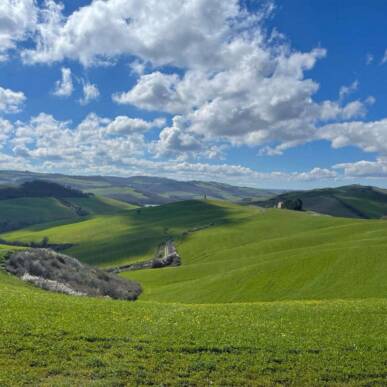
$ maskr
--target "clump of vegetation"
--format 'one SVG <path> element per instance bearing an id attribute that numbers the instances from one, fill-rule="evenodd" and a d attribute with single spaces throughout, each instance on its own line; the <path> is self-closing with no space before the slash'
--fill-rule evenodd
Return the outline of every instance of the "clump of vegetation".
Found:
<path id="1" fill-rule="evenodd" d="M 283 208 L 296 211 L 302 211 L 303 209 L 303 203 L 301 199 L 297 198 L 298 199 L 289 199 L 284 201 L 282 209 Z"/>
<path id="2" fill-rule="evenodd" d="M 107 296 L 116 299 L 135 300 L 141 292 L 141 287 L 137 282 L 129 281 L 115 275 L 93 267 L 83 264 L 73 257 L 61 254 L 49 249 L 31 249 L 23 251 L 19 251 L 10 255 L 6 261 L 6 270 L 11 273 L 44 289 L 51 290 L 74 295 Z"/>

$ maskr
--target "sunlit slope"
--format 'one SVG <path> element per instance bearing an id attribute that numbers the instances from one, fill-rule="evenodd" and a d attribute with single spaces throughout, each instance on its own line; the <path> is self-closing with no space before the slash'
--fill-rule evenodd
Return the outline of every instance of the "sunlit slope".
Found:
<path id="1" fill-rule="evenodd" d="M 123 274 L 142 282 L 144 293 L 140 298 L 147 300 L 194 303 L 248 302 L 257 301 L 383 297 L 387 297 L 387 220 L 360 220 L 328 217 L 276 209 L 264 210 L 253 207 L 245 207 L 217 201 L 189 201 L 152 208 L 133 210 L 121 210 L 116 213 L 95 216 L 85 221 L 45 229 L 41 227 L 7 234 L 8 239 L 28 241 L 41 239 L 45 235 L 55 242 L 76 244 L 67 252 L 87 262 L 104 266 L 112 266 L 122 263 L 152 257 L 157 246 L 162 240 L 171 236 L 175 238 L 178 250 L 182 258 L 182 267 L 133 272 Z M 191 231 L 198 227 L 200 231 Z"/>
<path id="2" fill-rule="evenodd" d="M 183 266 L 176 268 L 128 273 L 130 277 L 138 280 L 143 284 L 144 292 L 143 299 L 163 301 L 194 302 L 208 303 L 217 302 L 240 302 L 281 300 L 290 299 L 315 299 L 387 297 L 387 221 L 361 221 L 319 216 L 282 210 L 269 210 L 265 212 L 233 207 L 226 224 L 213 227 L 191 234 L 178 244 L 178 249 L 182 257 Z"/>
<path id="3" fill-rule="evenodd" d="M 112 264 L 116 259 L 133 260 L 153 249 L 159 241 L 170 234 L 176 238 L 183 265 L 177 268 L 132 272 L 127 276 L 141 280 L 146 294 L 134 303 L 104 299 L 66 296 L 39 290 L 1 271 L 1 258 L 9 247 L 0 245 L 0 385 L 224 385 L 292 385 L 303 386 L 326 385 L 384 385 L 387 377 L 385 365 L 387 342 L 386 264 L 387 222 L 343 219 L 278 210 L 263 211 L 257 208 L 240 207 L 222 202 L 202 202 L 192 201 L 154 208 L 135 210 L 117 208 L 76 223 L 52 227 L 41 226 L 8 234 L 8 238 L 41 239 L 44 234 L 55 240 L 79 244 L 71 250 L 89 262 Z M 192 304 L 142 302 L 150 300 L 196 302 Z M 272 302 L 218 303 L 222 302 L 288 299 Z M 202 230 L 185 234 L 194 227 Z"/>
<path id="4" fill-rule="evenodd" d="M 286 385 L 308 386 L 319 385 L 382 385 L 386 379 L 385 359 L 387 340 L 385 328 L 387 313 L 387 301 L 372 299 L 355 301 L 285 302 L 247 304 L 199 305 L 162 304 L 150 302 L 128 302 L 59 295 L 34 288 L 0 272 L 0 385 L 77 385 L 81 386 L 144 385 Z"/>
<path id="5" fill-rule="evenodd" d="M 94 215 L 85 220 L 70 224 L 64 224 L 56 227 L 44 226 L 34 227 L 3 235 L 7 240 L 32 241 L 39 241 L 45 236 L 49 237 L 50 241 L 58 243 L 74 243 L 74 247 L 65 252 L 71 254 L 86 262 L 106 266 L 112 266 L 129 262 L 134 260 L 149 259 L 153 256 L 159 244 L 167 238 L 172 237 L 179 239 L 186 230 L 201 225 L 206 225 L 212 222 L 220 224 L 229 221 L 231 209 L 214 203 L 195 201 L 189 201 L 165 205 L 158 207 L 135 209 L 120 209 L 115 212 Z M 83 199 L 78 199 L 78 203 Z"/>

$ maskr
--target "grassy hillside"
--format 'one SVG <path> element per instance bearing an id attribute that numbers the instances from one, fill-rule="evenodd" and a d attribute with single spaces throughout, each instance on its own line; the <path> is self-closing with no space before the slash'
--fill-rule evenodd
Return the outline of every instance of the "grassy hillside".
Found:
<path id="1" fill-rule="evenodd" d="M 169 236 L 175 237 L 183 266 L 127 273 L 128 277 L 140 280 L 146 293 L 134 303 L 103 299 L 79 298 L 50 293 L 32 287 L 0 271 L 0 385 L 137 385 L 207 385 L 383 385 L 387 379 L 385 359 L 387 351 L 387 296 L 386 277 L 387 221 L 334 218 L 274 209 L 266 210 L 216 201 L 189 201 L 152 208 L 132 209 L 113 207 L 72 224 L 34 227 L 7 234 L 7 238 L 32 240 L 48 234 L 53 241 L 79 243 L 70 252 L 85 261 L 106 265 L 135 260 L 151 254 L 161 240 Z"/>
<path id="2" fill-rule="evenodd" d="M 47 174 L 27 172 L 11 171 L 0 171 L 0 185 L 20 184 L 25 181 L 29 181 L 35 179 L 43 179 L 99 195 L 142 205 L 149 204 L 163 204 L 183 200 L 198 199 L 202 198 L 205 193 L 208 198 L 236 201 L 247 200 L 263 200 L 271 197 L 281 192 L 277 190 L 267 190 L 244 187 L 238 187 L 226 184 L 211 182 L 189 181 L 178 181 L 171 179 L 157 177 L 141 176 L 135 176 L 126 178 L 105 176 L 69 176 L 58 174 Z"/>
<path id="3" fill-rule="evenodd" d="M 319 189 L 308 191 L 295 191 L 279 195 L 266 201 L 260 201 L 254 204 L 265 207 L 272 207 L 281 201 L 301 199 L 305 210 L 336 216 L 355 218 L 374 219 L 378 219 L 387 215 L 387 190 L 374 187 L 355 185 L 336 188 Z"/>
<path id="4" fill-rule="evenodd" d="M 95 215 L 73 224 L 68 223 L 54 227 L 50 225 L 33 227 L 14 232 L 3 234 L 4 239 L 27 242 L 32 241 L 39 241 L 47 235 L 52 243 L 72 243 L 76 245 L 66 252 L 88 263 L 106 266 L 112 266 L 152 257 L 160 242 L 170 237 L 180 238 L 185 231 L 199 225 L 204 225 L 214 222 L 223 223 L 228 221 L 225 208 L 209 202 L 192 201 L 171 204 L 163 206 L 137 209 L 121 209 L 115 212 Z M 78 204 L 83 199 L 77 199 Z"/>
<path id="5" fill-rule="evenodd" d="M 161 304 L 149 302 L 127 302 L 65 296 L 38 290 L 0 273 L 0 385 L 104 385 L 201 385 L 205 384 L 224 385 L 286 385 L 295 384 L 299 386 L 324 385 L 382 385 L 387 377 L 385 366 L 387 300 L 259 303 L 252 304 L 198 305 Z"/>
<path id="6" fill-rule="evenodd" d="M 82 198 L 72 198 L 60 199 L 52 197 L 38 198 L 33 198 L 29 197 L 4 200 L 0 200 L 0 232 L 29 226 L 55 222 L 72 222 L 83 219 L 96 214 L 113 214 L 123 210 L 133 208 L 133 206 L 111 199 L 95 197 L 94 196 Z"/>
<path id="7" fill-rule="evenodd" d="M 273 301 L 277 300 L 387 297 L 387 284 L 383 279 L 387 274 L 387 261 L 385 257 L 387 246 L 387 221 L 379 220 L 369 221 L 328 217 L 276 209 L 264 210 L 253 207 L 245 207 L 217 201 L 192 201 L 172 204 L 160 207 L 125 211 L 110 215 L 99 215 L 78 223 L 61 225 L 45 229 L 41 227 L 6 234 L 5 238 L 11 240 L 38 241 L 47 235 L 52 242 L 76 244 L 67 252 L 89 263 L 112 266 L 151 257 L 161 241 L 170 236 L 174 237 L 183 263 L 181 267 L 128 273 L 129 277 L 138 280 L 144 287 L 143 299 L 160 301 L 194 303 Z M 204 229 L 194 232 L 187 232 L 198 227 Z"/>
<path id="8" fill-rule="evenodd" d="M 73 208 L 66 207 L 61 202 L 54 198 L 17 198 L 19 199 L 0 200 L 0 230 L 4 230 L 24 227 L 29 225 L 50 222 L 60 220 L 76 220 L 78 217 Z"/>
<path id="9" fill-rule="evenodd" d="M 267 301 L 293 299 L 323 299 L 346 298 L 387 297 L 387 284 L 385 280 L 387 273 L 387 221 L 363 221 L 312 215 L 282 210 L 254 211 L 250 209 L 242 210 L 236 207 L 228 207 L 228 222 L 217 227 L 212 227 L 190 235 L 181 241 L 177 246 L 182 258 L 183 267 L 160 270 L 135 272 L 130 274 L 144 285 L 145 292 L 142 299 L 202 303 Z"/>

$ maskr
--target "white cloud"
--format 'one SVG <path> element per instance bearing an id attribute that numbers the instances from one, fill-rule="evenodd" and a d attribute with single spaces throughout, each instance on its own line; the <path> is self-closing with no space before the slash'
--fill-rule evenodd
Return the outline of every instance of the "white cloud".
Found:
<path id="1" fill-rule="evenodd" d="M 159 128 L 165 125 L 165 120 L 161 118 L 160 119 L 156 119 L 152 121 L 146 121 L 142 119 L 136 118 L 132 118 L 125 116 L 117 116 L 114 120 L 110 122 L 106 128 L 107 133 L 116 135 L 118 134 L 122 135 L 123 134 L 138 133 L 145 132 L 153 128 Z"/>
<path id="2" fill-rule="evenodd" d="M 347 100 L 358 87 L 357 81 L 340 89 L 339 100 L 317 101 L 318 83 L 306 75 L 328 53 L 322 47 L 306 52 L 299 52 L 291 48 L 287 40 L 275 31 L 269 35 L 262 22 L 273 5 L 254 13 L 249 12 L 236 0 L 179 0 L 159 1 L 95 0 L 69 15 L 63 13 L 64 5 L 53 0 L 46 0 L 39 10 L 33 0 L 3 0 L 0 5 L 0 58 L 5 58 L 18 42 L 33 36 L 35 44 L 21 51 L 25 63 L 53 63 L 67 59 L 76 60 L 86 66 L 112 63 L 121 55 L 130 55 L 132 73 L 138 77 L 136 84 L 129 90 L 124 90 L 113 95 L 114 101 L 121 104 L 130 104 L 145 110 L 173 115 L 172 124 L 167 126 L 160 120 L 150 121 L 122 116 L 111 119 L 90 115 L 73 128 L 68 122 L 59 122 L 49 115 L 40 115 L 25 123 L 16 123 L 11 131 L 3 131 L 3 136 L 18 156 L 44 162 L 46 166 L 54 162 L 74 170 L 127 170 L 129 165 L 133 172 L 142 165 L 150 171 L 160 168 L 166 173 L 177 165 L 187 173 L 215 175 L 218 167 L 203 163 L 191 164 L 186 160 L 219 157 L 230 146 L 248 145 L 260 148 L 261 153 L 276 155 L 305 142 L 323 138 L 331 141 L 333 147 L 355 145 L 366 151 L 386 154 L 386 120 L 342 122 L 365 117 L 368 106 L 374 102 L 373 96 L 363 100 Z M 0 88 L 0 111 L 7 113 L 18 111 L 25 98 L 24 94 Z M 311 171 L 292 174 L 273 173 L 274 176 L 305 181 L 335 178 L 337 171 L 316 168 Z M 71 70 L 62 67 L 62 79 L 56 83 L 55 95 L 67 96 L 73 93 Z M 96 85 L 84 81 L 81 105 L 97 99 L 100 93 Z M 239 166 L 231 167 L 225 163 L 224 169 L 235 171 L 250 178 L 271 177 Z M 158 139 L 147 143 L 144 133 L 153 128 L 161 129 Z M 135 158 L 148 153 L 160 158 L 157 162 Z M 170 163 L 159 161 L 163 158 L 175 158 Z M 366 61 L 371 64 L 373 57 L 368 56 Z"/>
<path id="3" fill-rule="evenodd" d="M 265 17 L 273 8 L 272 3 L 255 13 L 247 11 L 238 0 L 185 0 L 170 0 L 166 2 L 147 0 L 136 2 L 121 0 L 96 0 L 69 15 L 64 15 L 62 5 L 51 0 L 47 0 L 40 12 L 40 20 L 36 27 L 35 46 L 22 51 L 24 61 L 30 63 L 49 63 L 70 59 L 77 60 L 86 66 L 112 62 L 120 55 L 133 55 L 131 69 L 140 78 L 133 88 L 113 95 L 114 101 L 121 104 L 131 104 L 145 110 L 169 113 L 184 121 L 184 127 L 170 126 L 161 131 L 159 140 L 153 149 L 158 155 L 176 154 L 181 149 L 182 156 L 200 149 L 204 152 L 224 146 L 245 144 L 264 148 L 270 154 L 278 154 L 291 147 L 316 138 L 317 128 L 328 121 L 346 120 L 365 116 L 367 103 L 357 100 L 346 103 L 331 101 L 315 102 L 314 97 L 319 88 L 318 83 L 306 77 L 306 72 L 314 67 L 317 61 L 325 57 L 327 51 L 319 47 L 305 53 L 292 50 L 285 38 L 275 31 L 269 35 L 263 25 Z M 99 91 L 95 85 L 86 82 L 83 88 L 84 95 L 80 102 L 85 105 L 98 97 Z M 340 95 L 342 100 L 357 88 L 357 84 L 341 88 Z M 166 64 L 177 70 L 173 73 L 162 73 Z M 144 73 L 151 68 L 152 73 Z"/>
<path id="4" fill-rule="evenodd" d="M 175 74 L 163 74 L 157 71 L 153 73 L 144 75 L 141 76 L 140 80 L 133 89 L 125 93 L 118 93 L 112 96 L 114 101 L 120 104 L 133 104 L 143 109 L 164 111 L 174 113 L 180 112 L 186 108 L 186 104 L 184 100 L 181 99 L 176 91 L 176 87 L 180 81 L 179 77 Z"/>
<path id="5" fill-rule="evenodd" d="M 9 135 L 10 135 L 13 129 L 13 125 L 7 120 L 0 118 L 0 149 L 3 148 Z M 1 152 L 0 154 L 1 156 Z"/>
<path id="6" fill-rule="evenodd" d="M 72 80 L 71 69 L 62 67 L 61 72 L 62 76 L 61 80 L 57 81 L 55 87 L 54 95 L 63 97 L 67 97 L 71 95 L 73 91 L 73 84 Z"/>
<path id="7" fill-rule="evenodd" d="M 323 126 L 319 131 L 320 138 L 329 140 L 334 148 L 339 148 L 352 145 L 356 146 L 367 152 L 376 152 L 387 156 L 387 119 L 382 119 L 382 120 L 370 122 L 356 121 L 339 123 Z"/>
<path id="8" fill-rule="evenodd" d="M 304 79 L 304 71 L 311 69 L 319 58 L 325 57 L 326 52 L 322 49 L 315 49 L 308 53 L 292 52 L 285 44 L 269 48 L 256 34 L 253 38 L 241 37 L 227 43 L 227 51 L 240 53 L 231 61 L 229 57 L 218 71 L 216 68 L 201 69 L 187 68 L 184 75 L 162 73 L 158 71 L 140 76 L 136 85 L 127 92 L 115 94 L 112 99 L 121 104 L 131 104 L 146 110 L 159 111 L 182 116 L 185 123 L 184 128 L 166 128 L 160 135 L 159 152 L 166 153 L 167 137 L 169 144 L 185 137 L 180 147 L 186 154 L 186 149 L 207 141 L 212 146 L 211 141 L 221 141 L 235 144 L 262 145 L 275 142 L 280 144 L 274 149 L 277 155 L 288 148 L 313 139 L 319 122 L 364 116 L 366 112 L 366 104 L 360 101 L 353 101 L 344 105 L 334 101 L 313 102 L 313 96 L 318 90 L 318 84 L 309 79 Z M 178 150 L 179 146 L 173 146 L 174 151 Z"/>
<path id="9" fill-rule="evenodd" d="M 383 58 L 382 58 L 380 63 L 383 64 L 385 64 L 387 61 L 387 48 L 384 53 Z"/>
<path id="10" fill-rule="evenodd" d="M 183 160 L 175 160 L 163 161 L 147 158 L 149 146 L 144 137 L 144 132 L 154 127 L 162 126 L 164 122 L 160 119 L 150 121 L 122 116 L 111 119 L 100 117 L 95 114 L 90 114 L 81 122 L 75 126 L 66 121 L 59 121 L 50 115 L 42 113 L 27 122 L 19 121 L 13 124 L 5 120 L 0 120 L 0 134 L 4 147 L 0 154 L 0 164 L 1 168 L 9 167 L 18 169 L 23 168 L 46 171 L 88 174 L 113 174 L 126 176 L 136 174 L 150 174 L 181 179 L 199 179 L 225 181 L 236 184 L 246 184 L 253 185 L 264 181 L 273 183 L 279 180 L 286 182 L 301 181 L 301 182 L 335 178 L 336 172 L 316 168 L 310 171 L 287 173 L 281 172 L 261 173 L 240 165 L 230 164 L 212 164 L 201 162 L 194 163 Z M 193 149 L 188 141 L 185 145 L 189 151 Z M 178 139 L 178 146 L 185 141 Z M 214 153 L 220 149 L 212 149 Z M 179 123 L 173 123 L 176 128 Z"/>
<path id="11" fill-rule="evenodd" d="M 138 60 L 133 60 L 135 61 L 131 62 L 129 66 L 133 74 L 138 75 L 142 75 L 144 74 L 146 69 L 146 65 L 145 63 Z"/>
<path id="12" fill-rule="evenodd" d="M 20 111 L 22 106 L 26 99 L 26 98 L 23 92 L 18 92 L 8 89 L 4 88 L 0 86 L 0 113 L 16 113 Z"/>
<path id="13" fill-rule="evenodd" d="M 123 0 L 96 0 L 66 17 L 62 13 L 63 7 L 51 0 L 47 0 L 45 9 L 41 10 L 43 21 L 37 25 L 36 48 L 24 50 L 23 57 L 26 62 L 48 62 L 60 61 L 66 58 L 78 60 L 85 65 L 109 61 L 118 55 L 131 54 L 157 65 L 169 64 L 181 67 L 189 66 L 199 67 L 220 66 L 232 55 L 238 55 L 238 47 L 234 47 L 234 51 L 229 51 L 230 46 L 223 44 L 235 35 L 235 29 L 247 31 L 266 12 L 270 12 L 270 6 L 258 13 L 251 14 L 241 8 L 238 0 L 213 0 L 209 2 L 205 0 L 190 0 L 183 2 L 179 0 L 171 0 L 164 2 L 149 0 L 138 2 Z"/>
<path id="14" fill-rule="evenodd" d="M 83 96 L 80 100 L 80 105 L 85 105 L 98 98 L 100 94 L 100 93 L 96 85 L 88 82 L 87 82 L 83 84 Z"/>
<path id="15" fill-rule="evenodd" d="M 192 153 L 200 153 L 204 150 L 203 144 L 194 136 L 184 131 L 184 120 L 179 116 L 175 116 L 173 120 L 172 126 L 163 129 L 160 134 L 159 139 L 154 145 L 154 151 L 157 156 L 181 157 L 186 158 L 192 157 Z"/>
<path id="16" fill-rule="evenodd" d="M 2 0 L 0 3 L 0 62 L 8 60 L 9 51 L 16 48 L 18 42 L 27 39 L 34 30 L 37 20 L 37 9 L 34 0 Z"/>
<path id="17" fill-rule="evenodd" d="M 353 83 L 348 86 L 342 86 L 340 89 L 339 94 L 340 100 L 342 100 L 346 98 L 348 96 L 356 91 L 357 91 L 359 83 L 356 79 Z"/>
<path id="18" fill-rule="evenodd" d="M 295 175 L 297 180 L 302 181 L 318 181 L 328 179 L 334 179 L 339 175 L 334 171 L 329 169 L 323 168 L 315 168 L 311 170 L 306 172 L 296 173 Z"/>
<path id="19" fill-rule="evenodd" d="M 74 127 L 67 121 L 59 121 L 50 115 L 42 113 L 37 116 L 33 117 L 27 122 L 18 121 L 12 125 L 6 120 L 0 121 L 0 128 L 3 141 L 7 148 L 12 149 L 15 155 L 41 162 L 45 160 L 54 160 L 69 163 L 75 163 L 82 160 L 99 163 L 119 162 L 120 158 L 137 155 L 142 155 L 148 150 L 144 138 L 144 133 L 154 127 L 161 127 L 164 123 L 163 119 L 157 119 L 150 121 L 122 116 L 111 119 L 100 117 L 95 114 L 89 114 L 84 120 Z"/>
<path id="20" fill-rule="evenodd" d="M 366 56 L 366 64 L 368 65 L 372 64 L 374 60 L 374 56 L 370 53 L 369 52 Z"/>
<path id="21" fill-rule="evenodd" d="M 345 176 L 359 178 L 359 177 L 368 178 L 372 177 L 377 178 L 387 178 L 387 157 L 381 157 L 374 161 L 366 161 L 364 160 L 352 163 L 347 163 L 337 164 L 334 168 L 338 170 L 343 170 Z"/>

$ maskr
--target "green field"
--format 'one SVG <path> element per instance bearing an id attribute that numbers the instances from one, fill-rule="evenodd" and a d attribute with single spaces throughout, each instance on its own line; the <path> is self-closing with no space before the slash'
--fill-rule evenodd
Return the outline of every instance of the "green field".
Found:
<path id="1" fill-rule="evenodd" d="M 0 213 L 1 215 L 0 222 L 3 226 L 8 225 L 16 227 L 24 226 L 28 225 L 67 219 L 76 219 L 77 216 L 72 209 L 64 206 L 55 198 L 17 198 L 19 199 L 0 200 Z"/>
<path id="2" fill-rule="evenodd" d="M 86 215 L 92 216 L 98 214 L 112 214 L 124 209 L 131 209 L 135 207 L 112 199 L 91 196 L 86 198 L 68 198 L 64 201 L 54 197 L 34 198 L 29 197 L 4 200 L 0 200 L 0 233 L 2 229 L 17 229 L 28 226 L 61 221 L 73 222 L 85 218 L 77 213 L 77 208 L 81 208 Z"/>
<path id="3" fill-rule="evenodd" d="M 151 208 L 129 209 L 111 201 L 111 210 L 94 207 L 94 214 L 85 220 L 53 226 L 40 225 L 2 235 L 5 239 L 29 241 L 48 236 L 52 242 L 77 244 L 67 252 L 84 261 L 104 266 L 112 266 L 151 257 L 161 240 L 173 236 L 182 259 L 182 267 L 124 273 L 128 277 L 140 281 L 145 292 L 136 303 L 86 298 L 77 298 L 43 292 L 0 272 L 0 384 L 95 385 L 139 384 L 184 385 L 382 385 L 387 381 L 386 363 L 387 347 L 387 221 L 336 218 L 305 213 L 241 206 L 219 201 L 189 201 Z"/>

